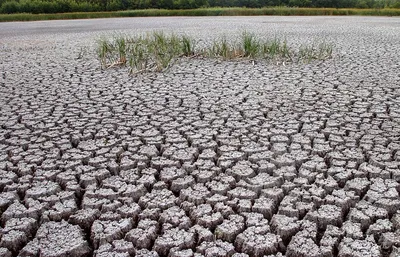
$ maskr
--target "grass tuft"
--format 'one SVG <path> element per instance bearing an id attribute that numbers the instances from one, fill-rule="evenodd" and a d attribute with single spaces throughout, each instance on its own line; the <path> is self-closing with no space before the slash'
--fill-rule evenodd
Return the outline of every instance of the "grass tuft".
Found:
<path id="1" fill-rule="evenodd" d="M 306 63 L 309 63 L 314 60 L 322 60 L 331 58 L 333 53 L 333 45 L 329 44 L 324 41 L 323 42 L 316 44 L 315 43 L 309 46 L 305 45 L 300 46 L 298 53 L 298 57 L 299 61 L 302 61 Z"/>
<path id="2" fill-rule="evenodd" d="M 202 51 L 207 54 L 204 54 L 209 57 L 214 57 L 221 58 L 225 60 L 233 59 L 235 57 L 239 54 L 235 48 L 230 44 L 225 36 L 223 36 L 218 40 L 214 40 L 214 41 L 210 49 Z"/>
<path id="3" fill-rule="evenodd" d="M 182 36 L 181 41 L 181 49 L 184 56 L 189 57 L 195 55 L 195 42 L 194 40 L 187 36 Z"/>
<path id="4" fill-rule="evenodd" d="M 189 57 L 198 56 L 210 58 L 220 58 L 224 60 L 241 59 L 261 59 L 269 61 L 287 63 L 293 62 L 304 63 L 308 63 L 315 60 L 325 60 L 333 57 L 333 45 L 323 42 L 316 44 L 300 46 L 298 50 L 291 49 L 286 40 L 280 40 L 276 38 L 269 40 L 261 40 L 255 34 L 244 32 L 239 41 L 229 40 L 225 37 L 214 40 L 212 44 L 201 49 L 195 49 L 195 40 L 187 36 L 183 36 L 179 37 L 174 34 L 166 34 L 162 32 L 154 32 L 149 34 L 134 37 L 120 36 L 115 37 L 111 40 L 103 38 L 98 43 L 98 55 L 102 68 L 108 68 L 119 66 L 124 66 L 128 65 L 132 73 L 137 73 L 149 71 L 154 71 L 159 72 L 167 70 L 176 59 L 183 57 Z"/>
<path id="5" fill-rule="evenodd" d="M 246 57 L 252 58 L 256 58 L 259 54 L 261 51 L 261 46 L 260 42 L 256 37 L 255 35 L 247 32 L 243 32 L 242 39 L 243 55 Z"/>

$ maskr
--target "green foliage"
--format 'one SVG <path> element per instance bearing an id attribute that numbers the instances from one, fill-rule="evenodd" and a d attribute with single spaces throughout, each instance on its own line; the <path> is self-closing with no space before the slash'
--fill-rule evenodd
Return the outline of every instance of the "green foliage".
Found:
<path id="1" fill-rule="evenodd" d="M 312 6 L 312 1 L 310 0 L 290 0 L 289 2 L 289 6 L 300 7 L 308 7 Z"/>
<path id="2" fill-rule="evenodd" d="M 181 51 L 180 45 L 182 45 L 177 36 L 173 35 L 167 36 L 161 32 L 154 32 L 152 36 L 148 39 L 150 49 L 149 49 L 153 56 L 156 66 L 156 71 L 160 71 L 168 67 L 173 58 L 182 54 Z"/>
<path id="3" fill-rule="evenodd" d="M 18 3 L 19 2 L 13 1 L 9 1 L 2 4 L 2 5 L 0 9 L 1 13 L 9 14 L 14 13 L 15 13 L 19 12 Z"/>
<path id="4" fill-rule="evenodd" d="M 195 41 L 187 36 L 182 36 L 181 41 L 182 52 L 184 56 L 188 57 L 194 55 L 195 53 Z"/>
<path id="5" fill-rule="evenodd" d="M 115 39 L 116 45 L 117 51 L 118 49 L 119 63 L 124 64 L 125 64 L 127 60 L 126 59 L 127 43 L 125 38 L 123 37 L 119 37 Z"/>
<path id="6" fill-rule="evenodd" d="M 12 1 L 7 1 L 2 4 L 0 9 L 0 13 L 30 13 L 34 14 L 51 13 L 57 13 L 80 12 L 89 12 L 100 11 L 101 9 L 99 4 L 83 1 L 59 0 L 18 0 L 10 0 Z M 119 5 L 119 0 L 115 0 L 109 3 L 110 7 L 106 7 L 115 11 L 121 9 Z"/>
<path id="7" fill-rule="evenodd" d="M 246 57 L 255 58 L 258 54 L 260 52 L 261 46 L 260 42 L 257 40 L 254 34 L 249 34 L 251 33 L 244 32 L 242 36 L 242 43 L 244 55 Z"/>
<path id="8" fill-rule="evenodd" d="M 208 52 L 209 56 L 214 57 L 221 57 L 226 60 L 227 59 L 232 59 L 235 55 L 235 49 L 230 44 L 227 40 L 226 37 L 223 37 L 218 40 L 214 40 L 214 41 L 211 48 L 207 50 L 204 50 L 205 53 Z"/>
<path id="9" fill-rule="evenodd" d="M 123 66 L 128 64 L 132 72 L 141 72 L 150 70 L 155 71 L 161 71 L 167 69 L 173 60 L 181 56 L 189 56 L 194 54 L 193 44 L 193 40 L 185 36 L 181 37 L 174 35 L 166 35 L 161 32 L 155 32 L 144 36 L 135 37 L 117 36 L 113 40 L 101 39 L 98 43 L 98 54 L 100 62 L 103 68 L 118 66 Z"/>
<path id="10" fill-rule="evenodd" d="M 115 62 L 114 61 L 112 55 L 113 55 L 114 49 L 112 43 L 105 39 L 101 39 L 103 40 L 99 40 L 98 45 L 98 53 L 99 59 L 101 63 L 102 67 L 104 67 L 109 63 Z"/>
<path id="11" fill-rule="evenodd" d="M 122 10 L 124 9 L 124 5 L 123 5 L 122 1 L 118 0 L 111 0 L 107 2 L 106 7 L 106 11 L 115 11 Z"/>
<path id="12" fill-rule="evenodd" d="M 280 51 L 280 48 L 281 44 L 279 40 L 275 38 L 276 39 L 265 42 L 262 46 L 262 54 L 267 58 L 272 58 L 276 56 Z"/>
<path id="13" fill-rule="evenodd" d="M 212 7 L 235 7 L 258 8 L 277 6 L 298 7 L 325 8 L 373 8 L 377 9 L 390 8 L 400 8 L 400 0 L 0 0 L 0 13 L 32 13 L 36 14 L 41 13 L 57 13 L 80 12 L 115 11 L 145 9 L 166 9 L 171 10 L 190 9 L 194 9 Z M 213 9 L 213 15 L 219 15 L 218 9 Z M 242 14 L 247 15 L 245 9 L 236 15 Z M 204 10 L 199 10 L 198 15 L 204 15 Z M 254 10 L 248 11 L 254 15 Z M 212 15 L 208 11 L 206 15 Z M 259 11 L 256 13 L 261 13 L 264 11 Z"/>
<path id="14" fill-rule="evenodd" d="M 72 13 L 38 14 L 23 13 L 9 14 L 0 14 L 0 22 L 9 21 L 26 21 L 43 20 L 66 19 L 79 19 L 100 18 L 123 17 L 145 17 L 168 16 L 235 16 L 276 15 L 284 16 L 297 15 L 295 16 L 304 15 L 352 15 L 375 16 L 400 16 L 400 9 L 389 8 L 379 9 L 356 9 L 316 8 L 295 8 L 285 7 L 263 8 L 256 9 L 244 8 L 204 8 L 184 10 L 176 10 L 154 9 L 108 12 L 100 12 L 101 7 L 97 5 L 89 5 L 83 2 L 70 5 Z"/>
<path id="15" fill-rule="evenodd" d="M 308 63 L 315 60 L 323 60 L 332 58 L 333 46 L 324 42 L 317 44 L 301 46 L 298 51 L 291 49 L 285 40 L 274 39 L 265 41 L 260 39 L 254 34 L 244 32 L 240 41 L 230 40 L 224 37 L 214 40 L 212 44 L 202 49 L 194 49 L 195 40 L 187 36 L 183 36 L 179 37 L 173 34 L 167 35 L 161 32 L 155 32 L 143 36 L 130 37 L 124 36 L 116 36 L 112 40 L 104 39 L 99 40 L 98 45 L 98 55 L 102 68 L 108 68 L 119 66 L 125 66 L 128 64 L 131 73 L 137 73 L 149 71 L 155 71 L 159 72 L 168 69 L 174 61 L 181 57 L 188 56 L 198 56 L 212 58 L 220 58 L 224 60 L 241 59 L 259 59 L 276 62 L 303 62 Z"/>
<path id="16" fill-rule="evenodd" d="M 138 39 L 131 41 L 131 46 L 129 49 L 129 55 L 130 53 L 129 60 L 129 65 L 131 68 L 131 72 L 135 70 L 139 72 L 144 71 L 145 71 L 148 66 L 148 62 L 149 56 L 148 58 L 149 53 L 147 45 L 145 43 L 147 42 L 142 38 L 138 38 Z"/>
<path id="17" fill-rule="evenodd" d="M 317 44 L 313 44 L 310 46 L 304 45 L 300 47 L 298 55 L 299 60 L 301 60 L 304 62 L 309 63 L 314 60 L 322 60 L 327 59 L 332 57 L 333 49 L 333 45 L 329 44 L 324 41 L 322 42 Z"/>

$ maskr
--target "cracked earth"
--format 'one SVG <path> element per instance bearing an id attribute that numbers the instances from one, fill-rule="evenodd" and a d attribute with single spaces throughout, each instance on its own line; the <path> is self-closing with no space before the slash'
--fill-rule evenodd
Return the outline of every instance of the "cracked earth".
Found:
<path id="1" fill-rule="evenodd" d="M 234 257 L 257 256 L 320 257 L 337 256 L 400 256 L 400 20 L 396 18 L 354 17 L 241 17 L 185 18 L 180 17 L 10 23 L 0 23 L 0 256 L 172 256 L 230 256 Z M 178 62 L 167 72 L 129 76 L 125 69 L 102 70 L 94 52 L 96 38 L 116 32 L 131 34 L 158 30 L 189 34 L 204 42 L 223 34 L 233 37 L 244 29 L 261 36 L 271 35 L 285 38 L 293 45 L 324 39 L 335 44 L 335 59 L 307 64 L 278 65 L 261 62 L 192 59 Z"/>

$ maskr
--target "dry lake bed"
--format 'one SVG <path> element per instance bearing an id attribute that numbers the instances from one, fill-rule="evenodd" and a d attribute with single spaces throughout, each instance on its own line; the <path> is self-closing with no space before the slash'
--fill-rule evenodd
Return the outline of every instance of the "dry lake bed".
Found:
<path id="1" fill-rule="evenodd" d="M 0 23 L 0 256 L 169 256 L 173 257 L 200 256 L 282 256 L 301 257 L 400 256 L 400 19 L 369 17 L 177 17 L 173 18 L 138 18 Z M 126 69 L 101 69 L 95 50 L 97 39 L 123 34 L 130 35 L 153 31 L 191 35 L 202 45 L 222 36 L 236 38 L 245 30 L 262 37 L 286 39 L 292 47 L 324 40 L 334 45 L 334 57 L 330 60 L 301 64 L 279 64 L 260 61 L 223 61 L 215 59 L 194 58 L 179 61 L 165 73 L 151 73 L 129 76 Z"/>

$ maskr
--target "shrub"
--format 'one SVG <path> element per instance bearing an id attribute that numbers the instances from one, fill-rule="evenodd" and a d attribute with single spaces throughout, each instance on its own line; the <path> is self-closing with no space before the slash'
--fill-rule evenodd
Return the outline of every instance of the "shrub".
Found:
<path id="1" fill-rule="evenodd" d="M 94 12 L 101 11 L 101 7 L 99 5 L 95 4 L 91 4 L 87 2 L 72 2 L 71 5 L 71 11 L 74 12 Z"/>
<path id="2" fill-rule="evenodd" d="M 64 13 L 69 12 L 71 12 L 71 1 L 65 0 L 59 0 L 57 1 L 58 5 L 58 12 Z"/>
<path id="3" fill-rule="evenodd" d="M 106 10 L 109 11 L 115 11 L 122 10 L 123 8 L 122 2 L 118 0 L 111 0 L 113 1 L 109 1 L 106 6 Z"/>
<path id="4" fill-rule="evenodd" d="M 0 10 L 2 14 L 3 13 L 10 14 L 19 12 L 19 4 L 15 1 L 10 1 L 6 2 L 2 5 Z"/>

